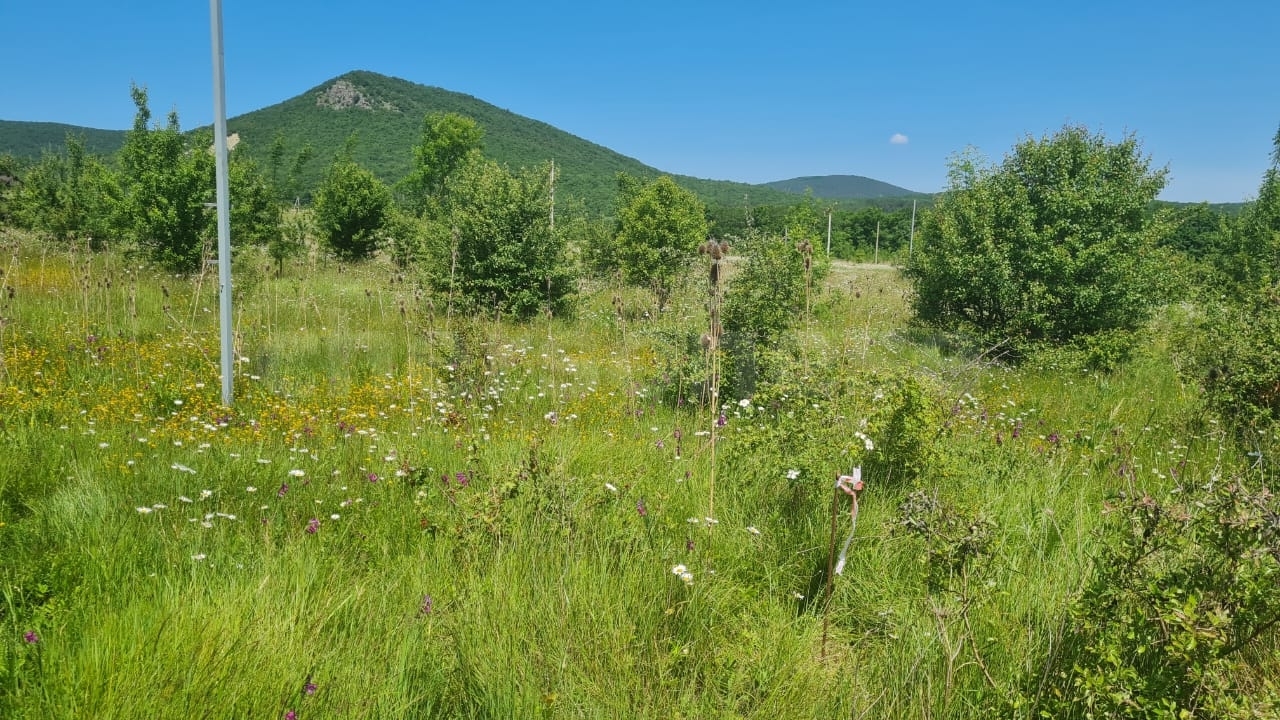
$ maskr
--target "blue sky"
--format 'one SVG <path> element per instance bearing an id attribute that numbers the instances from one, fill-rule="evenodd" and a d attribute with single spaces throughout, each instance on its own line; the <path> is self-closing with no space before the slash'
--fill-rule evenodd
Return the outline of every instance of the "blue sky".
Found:
<path id="1" fill-rule="evenodd" d="M 860 174 L 928 193 L 944 187 L 947 157 L 971 144 L 996 161 L 1024 136 L 1049 134 L 1070 122 L 1115 137 L 1135 132 L 1156 166 L 1168 166 L 1171 179 L 1162 197 L 1180 201 L 1236 202 L 1255 195 L 1280 123 L 1280 4 L 1270 0 L 1219 3 L 1172 1 L 981 2 L 667 2 L 363 2 L 224 0 L 227 105 L 231 116 L 281 101 L 352 69 L 370 70 L 465 93 L 548 123 L 672 173 L 753 182 L 826 174 Z M 156 115 L 176 107 L 185 127 L 207 124 L 213 119 L 208 2 L 0 1 L 0 44 L 7 56 L 0 91 L 0 119 L 54 121 L 104 128 L 125 129 L 132 120 L 129 83 L 147 85 Z"/>

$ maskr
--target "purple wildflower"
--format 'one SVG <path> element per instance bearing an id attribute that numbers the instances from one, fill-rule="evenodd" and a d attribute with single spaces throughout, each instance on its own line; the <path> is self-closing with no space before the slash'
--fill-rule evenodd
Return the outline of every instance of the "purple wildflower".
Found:
<path id="1" fill-rule="evenodd" d="M 40 641 L 39 637 L 35 631 L 29 631 L 24 632 L 23 638 L 26 643 L 31 644 L 36 644 Z"/>
<path id="2" fill-rule="evenodd" d="M 277 497 L 280 498 L 284 497 L 287 493 L 289 489 L 288 483 L 282 483 L 282 484 L 277 493 Z"/>
<path id="3" fill-rule="evenodd" d="M 723 413 L 720 414 L 716 423 L 717 427 L 724 427 L 727 423 L 727 418 Z"/>
<path id="4" fill-rule="evenodd" d="M 459 485 L 465 487 L 469 485 L 470 479 L 468 475 L 465 471 L 460 471 L 455 474 L 455 478 L 458 484 Z"/>
<path id="5" fill-rule="evenodd" d="M 636 506 L 636 510 L 639 516 L 643 517 L 647 517 L 648 513 L 647 507 L 644 502 L 643 497 L 637 501 Z"/>
<path id="6" fill-rule="evenodd" d="M 297 720 L 297 716 L 296 711 L 290 710 L 285 713 L 284 720 Z"/>
<path id="7" fill-rule="evenodd" d="M 376 473 L 370 472 L 367 476 L 368 481 L 372 483 L 376 483 L 380 477 Z"/>
<path id="8" fill-rule="evenodd" d="M 313 517 L 310 520 L 306 528 L 306 532 L 309 534 L 314 534 L 318 531 L 320 523 L 318 519 Z"/>
<path id="9" fill-rule="evenodd" d="M 314 695 L 317 690 L 316 684 L 312 681 L 312 677 L 308 675 L 303 688 L 304 695 L 309 696 Z"/>
<path id="10" fill-rule="evenodd" d="M 422 602 L 420 606 L 419 613 L 423 616 L 431 614 L 433 609 L 433 600 L 432 596 L 428 594 L 423 596 Z"/>

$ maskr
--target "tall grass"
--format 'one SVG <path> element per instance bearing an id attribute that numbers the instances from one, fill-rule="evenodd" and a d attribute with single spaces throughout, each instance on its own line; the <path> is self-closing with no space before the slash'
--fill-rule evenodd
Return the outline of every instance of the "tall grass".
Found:
<path id="1" fill-rule="evenodd" d="M 676 353 L 668 339 L 706 328 L 705 289 L 692 287 L 661 315 L 618 312 L 609 293 L 587 293 L 577 318 L 517 326 L 495 317 L 455 317 L 384 265 L 294 267 L 280 280 L 263 271 L 237 306 L 237 400 L 230 411 L 218 403 L 216 297 L 208 284 L 160 275 L 115 256 L 54 252 L 24 239 L 6 246 L 6 278 L 16 297 L 3 301 L 0 496 L 0 717 L 472 717 L 973 717 L 1002 708 L 1062 631 L 1065 608 L 1088 575 L 1092 542 L 1112 491 L 1167 488 L 1236 460 L 1198 413 L 1196 392 L 1177 381 L 1158 332 L 1139 356 L 1112 375 L 1031 364 L 1017 371 L 953 355 L 905 330 L 904 284 L 892 269 L 838 266 L 800 339 L 808 372 L 906 372 L 927 380 L 940 417 L 930 466 L 917 478 L 868 476 L 853 552 L 824 609 L 830 471 L 848 468 L 840 447 L 810 449 L 804 474 L 790 481 L 785 471 L 801 461 L 772 446 L 747 446 L 749 431 L 817 432 L 733 398 L 714 449 L 697 402 L 671 403 L 662 389 Z M 928 588 L 922 541 L 902 531 L 901 504 L 920 490 L 996 527 L 990 552 L 960 590 Z M 828 653 L 821 653 L 823 610 L 832 618 Z M 705 517 L 713 476 L 717 482 L 714 524 Z M 620 304 L 639 308 L 647 298 L 624 291 Z M 850 408 L 875 409 L 869 397 L 849 399 Z"/>

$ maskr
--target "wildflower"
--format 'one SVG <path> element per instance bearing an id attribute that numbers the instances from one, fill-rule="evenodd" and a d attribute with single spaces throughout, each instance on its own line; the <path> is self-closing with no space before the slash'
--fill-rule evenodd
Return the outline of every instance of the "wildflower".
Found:
<path id="1" fill-rule="evenodd" d="M 303 689 L 304 695 L 309 696 L 314 695 L 317 690 L 316 684 L 312 681 L 312 677 L 309 675 L 306 679 Z"/>
<path id="2" fill-rule="evenodd" d="M 175 463 L 171 465 L 171 469 L 192 474 L 196 474 L 195 470 L 189 467 L 179 463 Z"/>
<path id="3" fill-rule="evenodd" d="M 192 560 L 199 562 L 204 561 L 207 557 L 207 555 L 203 553 L 199 553 L 192 556 Z"/>
<path id="4" fill-rule="evenodd" d="M 277 496 L 281 498 L 285 496 L 289 489 L 288 483 L 282 483 L 282 484 L 277 493 Z"/>
<path id="5" fill-rule="evenodd" d="M 455 473 L 455 478 L 458 484 L 459 485 L 465 487 L 469 485 L 470 480 L 468 474 L 464 471 Z"/>
<path id="6" fill-rule="evenodd" d="M 789 480 L 793 480 L 797 479 L 801 475 L 801 471 L 797 469 L 789 469 L 786 473 L 786 478 Z"/>
<path id="7" fill-rule="evenodd" d="M 742 399 L 738 401 L 739 408 L 750 408 L 752 400 L 748 399 Z"/>
<path id="8" fill-rule="evenodd" d="M 367 476 L 368 481 L 372 483 L 376 483 L 380 477 L 375 473 L 369 472 Z"/>
<path id="9" fill-rule="evenodd" d="M 306 473 L 301 469 L 295 469 L 297 468 L 289 470 L 289 475 L 292 477 L 303 477 Z"/>
<path id="10" fill-rule="evenodd" d="M 295 711 L 290 710 L 285 713 L 284 720 L 297 720 L 297 716 Z"/>
<path id="11" fill-rule="evenodd" d="M 673 566 L 671 570 L 672 574 L 676 575 L 680 575 L 687 572 L 687 567 L 682 564 L 678 564 Z"/>
<path id="12" fill-rule="evenodd" d="M 251 493 L 257 492 L 257 488 L 254 486 L 247 486 L 246 488 L 246 492 Z"/>
<path id="13" fill-rule="evenodd" d="M 747 532 L 753 535 L 758 536 L 762 533 L 760 530 L 754 526 L 748 526 L 746 529 Z"/>
<path id="14" fill-rule="evenodd" d="M 182 502 L 187 503 L 192 503 L 193 501 L 192 499 L 184 495 L 180 495 L 178 499 Z"/>
<path id="15" fill-rule="evenodd" d="M 35 644 L 39 643 L 40 639 L 37 633 L 34 631 L 29 630 L 24 633 L 23 636 L 24 641 L 29 644 Z"/>
<path id="16" fill-rule="evenodd" d="M 722 412 L 718 418 L 716 424 L 717 427 L 724 427 L 727 423 L 727 418 Z"/>
<path id="17" fill-rule="evenodd" d="M 154 510 L 149 507 L 137 507 L 136 510 L 141 514 L 150 514 Z"/>
<path id="18" fill-rule="evenodd" d="M 305 530 L 309 534 L 314 534 L 318 531 L 320 523 L 318 519 L 313 517 L 308 523 Z"/>
<path id="19" fill-rule="evenodd" d="M 865 449 L 869 452 L 874 450 L 874 443 L 867 435 L 860 431 L 855 431 L 854 436 L 862 440 L 864 444 Z"/>
<path id="20" fill-rule="evenodd" d="M 692 553 L 695 548 L 695 544 L 692 538 L 686 538 L 686 544 L 685 542 L 686 551 Z"/>
<path id="21" fill-rule="evenodd" d="M 432 596 L 428 594 L 429 595 L 424 595 L 419 610 L 419 614 L 423 616 L 432 614 L 433 608 L 433 600 Z"/>
<path id="22" fill-rule="evenodd" d="M 263 458 L 259 458 L 255 461 L 259 464 L 270 464 L 272 460 Z"/>
<path id="23" fill-rule="evenodd" d="M 636 507 L 637 514 L 641 517 L 647 517 L 648 512 L 647 507 L 644 502 L 643 497 L 642 499 L 637 500 Z"/>
<path id="24" fill-rule="evenodd" d="M 691 586 L 693 582 L 693 575 L 687 571 L 679 574 L 679 577 L 686 586 Z"/>
<path id="25" fill-rule="evenodd" d="M 200 499 L 202 500 L 207 499 L 213 495 L 212 491 L 207 489 L 203 489 L 200 494 Z"/>
<path id="26" fill-rule="evenodd" d="M 604 485 L 607 490 L 613 493 L 618 493 L 618 488 L 612 484 L 607 481 Z"/>

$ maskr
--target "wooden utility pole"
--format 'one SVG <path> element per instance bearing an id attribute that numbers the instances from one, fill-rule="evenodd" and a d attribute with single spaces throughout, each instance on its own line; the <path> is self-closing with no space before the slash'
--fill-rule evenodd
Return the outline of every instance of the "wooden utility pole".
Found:
<path id="1" fill-rule="evenodd" d="M 874 263 L 879 265 L 878 254 L 879 247 L 880 227 L 880 222 L 878 219 L 876 230 L 875 240 Z"/>

